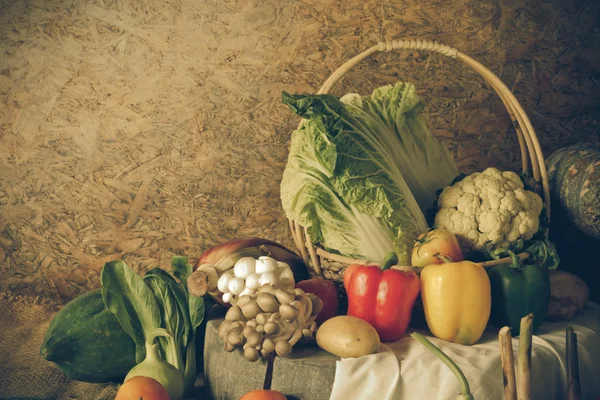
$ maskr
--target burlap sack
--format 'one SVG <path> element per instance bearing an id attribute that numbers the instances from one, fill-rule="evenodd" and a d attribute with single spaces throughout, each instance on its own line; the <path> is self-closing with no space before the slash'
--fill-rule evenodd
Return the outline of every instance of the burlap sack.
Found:
<path id="1" fill-rule="evenodd" d="M 71 400 L 114 399 L 119 385 L 113 384 L 94 384 L 71 381 L 60 371 L 56 365 L 45 360 L 39 353 L 45 332 L 53 316 L 58 310 L 51 305 L 36 304 L 35 299 L 8 296 L 0 294 L 0 400 L 35 400 L 39 399 L 50 400 Z"/>

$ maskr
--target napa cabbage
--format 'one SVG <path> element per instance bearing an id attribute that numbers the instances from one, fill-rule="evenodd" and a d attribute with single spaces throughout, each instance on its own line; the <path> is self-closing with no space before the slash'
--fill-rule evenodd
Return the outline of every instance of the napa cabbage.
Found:
<path id="1" fill-rule="evenodd" d="M 401 264 L 408 265 L 414 239 L 429 228 L 424 215 L 426 211 L 435 201 L 436 191 L 448 185 L 459 173 L 449 151 L 430 131 L 420 113 L 423 107 L 413 84 L 400 82 L 375 89 L 371 95 L 348 94 L 340 98 L 332 95 L 290 94 L 283 92 L 281 100 L 303 119 L 303 125 L 292 133 L 289 155 L 280 186 L 282 205 L 287 217 L 307 228 L 313 242 L 334 253 L 381 263 L 389 252 L 396 252 Z"/>

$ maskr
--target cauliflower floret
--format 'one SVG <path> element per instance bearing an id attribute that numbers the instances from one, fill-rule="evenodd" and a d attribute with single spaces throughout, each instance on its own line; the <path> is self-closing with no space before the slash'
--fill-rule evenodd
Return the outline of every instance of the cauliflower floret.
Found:
<path id="1" fill-rule="evenodd" d="M 448 205 L 448 207 L 457 207 L 459 200 L 464 196 L 464 192 L 461 188 L 453 187 L 445 187 L 439 197 L 439 201 L 443 202 L 443 203 Z"/>
<path id="2" fill-rule="evenodd" d="M 464 193 L 462 197 L 459 198 L 456 206 L 457 210 L 468 216 L 474 216 L 477 214 L 481 204 L 481 201 L 479 197 L 473 194 L 469 193 Z"/>
<path id="3" fill-rule="evenodd" d="M 521 238 L 528 240 L 539 230 L 540 214 L 543 208 L 543 202 L 540 196 L 533 192 L 525 190 L 522 182 L 518 175 L 511 171 L 500 171 L 495 168 L 488 168 L 482 172 L 476 172 L 450 187 L 444 188 L 437 202 L 439 209 L 434 222 L 435 228 L 444 228 L 454 233 L 465 251 L 473 250 L 478 251 L 482 249 L 485 243 L 489 241 L 496 247 L 505 247 Z"/>

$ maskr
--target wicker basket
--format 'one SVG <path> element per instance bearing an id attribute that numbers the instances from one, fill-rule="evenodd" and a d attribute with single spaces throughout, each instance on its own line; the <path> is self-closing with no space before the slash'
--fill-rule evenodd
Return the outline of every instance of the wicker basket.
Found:
<path id="1" fill-rule="evenodd" d="M 407 49 L 437 52 L 453 58 L 461 60 L 480 74 L 487 81 L 500 97 L 510 116 L 517 134 L 522 158 L 522 168 L 524 172 L 532 175 L 536 183 L 536 190 L 544 201 L 548 219 L 550 215 L 550 201 L 549 186 L 546 168 L 540 144 L 530 121 L 522 107 L 512 93 L 498 77 L 478 62 L 452 47 L 428 40 L 420 40 L 399 40 L 387 42 L 380 42 L 346 62 L 327 79 L 317 93 L 322 94 L 329 94 L 339 80 L 358 63 L 376 53 Z M 339 286 L 343 281 L 343 272 L 349 264 L 378 265 L 367 260 L 359 260 L 330 253 L 314 245 L 306 229 L 292 220 L 288 220 L 295 244 L 307 266 L 310 266 L 312 274 L 336 282 Z M 485 268 L 511 262 L 509 258 L 482 263 Z M 518 255 L 523 259 L 529 256 L 526 252 Z"/>

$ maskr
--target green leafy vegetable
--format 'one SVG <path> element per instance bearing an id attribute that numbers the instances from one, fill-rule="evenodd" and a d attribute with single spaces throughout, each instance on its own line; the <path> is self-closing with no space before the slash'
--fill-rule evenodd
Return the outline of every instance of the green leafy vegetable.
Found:
<path id="1" fill-rule="evenodd" d="M 176 278 L 180 280 L 181 284 L 185 287 L 187 286 L 187 278 L 191 275 L 193 271 L 193 267 L 188 263 L 188 258 L 184 256 L 173 256 L 171 260 L 171 266 L 173 273 Z"/>
<path id="2" fill-rule="evenodd" d="M 281 184 L 281 200 L 287 217 L 306 227 L 313 240 L 328 249 L 349 256 L 381 262 L 389 252 L 395 252 L 402 263 L 409 263 L 414 238 L 429 228 L 423 214 L 433 201 L 437 190 L 447 185 L 459 173 L 448 151 L 427 128 L 419 112 L 422 107 L 412 84 L 399 83 L 376 89 L 370 96 L 346 95 L 341 100 L 332 95 L 291 95 L 283 92 L 283 102 L 306 120 L 301 128 L 293 132 L 288 161 Z"/>
<path id="3" fill-rule="evenodd" d="M 147 355 L 145 350 L 154 345 L 154 337 L 159 336 L 159 346 L 155 351 L 166 359 L 166 364 L 173 366 L 173 370 L 178 371 L 186 394 L 192 391 L 196 376 L 196 329 L 204 320 L 204 300 L 188 295 L 184 278 L 180 284 L 168 273 L 158 267 L 148 271 L 142 279 L 122 261 L 106 263 L 102 271 L 102 294 L 105 305 L 116 317 L 122 327 L 136 342 L 136 362 L 141 363 Z M 187 259 L 181 259 L 178 267 L 174 269 L 181 279 L 191 274 L 191 267 L 187 263 Z M 139 368 L 147 372 L 155 364 L 159 370 L 162 364 L 156 362 L 156 354 L 153 354 L 152 361 Z M 179 378 L 170 383 L 176 388 L 179 384 Z M 163 373 L 157 370 L 158 375 Z"/>
<path id="4" fill-rule="evenodd" d="M 144 280 L 152 290 L 162 312 L 162 325 L 167 331 L 172 333 L 171 337 L 163 337 L 159 338 L 160 347 L 168 362 L 177 367 L 180 371 L 184 371 L 184 356 L 191 330 L 187 300 L 184 293 L 177 283 L 170 275 L 160 268 L 154 268 L 144 275 Z"/>
<path id="5" fill-rule="evenodd" d="M 116 317 L 122 327 L 136 343 L 136 362 L 141 362 L 145 357 L 145 333 L 161 327 L 161 313 L 153 293 L 140 276 L 132 271 L 123 261 L 119 260 L 107 263 L 101 271 L 102 294 L 103 300 L 106 306 Z"/>

